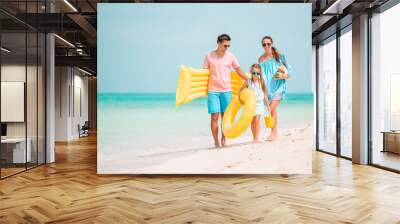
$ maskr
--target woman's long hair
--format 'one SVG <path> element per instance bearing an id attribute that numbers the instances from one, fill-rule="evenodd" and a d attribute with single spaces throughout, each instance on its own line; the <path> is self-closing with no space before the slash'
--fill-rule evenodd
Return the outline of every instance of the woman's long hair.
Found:
<path id="1" fill-rule="evenodd" d="M 273 46 L 272 47 L 272 51 L 273 57 L 274 57 L 276 61 L 280 62 L 280 54 L 277 49 Z M 269 39 L 273 45 L 273 41 L 272 37 L 268 36 L 264 36 L 261 41 L 262 45 L 264 43 L 262 42 L 266 39 Z"/>

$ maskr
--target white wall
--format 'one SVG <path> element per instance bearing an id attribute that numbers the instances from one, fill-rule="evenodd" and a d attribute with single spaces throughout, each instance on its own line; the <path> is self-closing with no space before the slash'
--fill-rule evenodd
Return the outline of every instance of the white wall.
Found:
<path id="1" fill-rule="evenodd" d="M 25 67 L 25 65 L 10 64 L 8 65 L 1 65 L 1 81 L 5 82 L 10 81 L 26 82 L 25 78 L 27 70 L 28 81 L 28 85 L 32 88 L 27 88 L 27 103 L 27 107 L 28 133 L 28 138 L 30 133 L 35 132 L 36 136 L 36 124 L 37 117 L 36 113 L 31 112 L 36 110 L 37 103 L 36 94 L 36 78 L 30 76 L 36 76 L 36 66 L 29 66 Z M 8 137 L 25 137 L 25 122 L 7 122 L 7 133 Z M 2 108 L 2 110 L 6 110 L 8 108 Z M 37 105 L 40 107 L 43 105 Z M 5 95 L 1 97 L 6 97 Z"/>
<path id="2" fill-rule="evenodd" d="M 76 137 L 78 137 L 79 133 L 77 128 L 78 124 L 83 125 L 85 121 L 88 121 L 88 78 L 87 76 L 75 75 L 74 79 L 75 93 L 75 108 L 74 106 L 75 113 L 73 113 L 72 126 L 73 127 L 72 131 L 72 135 Z M 80 94 L 80 98 L 79 100 L 79 96 Z M 80 100 L 80 105 L 79 103 Z"/>
<path id="3" fill-rule="evenodd" d="M 3 64 L 1 67 L 1 82 L 24 82 L 26 85 L 26 106 L 21 107 L 23 114 L 26 109 L 27 120 L 20 122 L 5 122 L 7 125 L 7 138 L 24 138 L 26 134 L 29 140 L 33 160 L 31 161 L 36 162 L 36 158 L 39 158 L 39 163 L 44 163 L 45 138 L 44 140 L 45 130 L 44 102 L 45 98 L 44 93 L 44 75 L 41 67 L 32 66 L 28 65 L 27 67 L 23 64 Z M 4 112 L 4 110 L 10 110 L 12 109 L 3 107 L 0 109 Z M 2 98 L 6 98 L 8 97 L 2 94 Z M 14 111 L 6 111 L 12 113 Z M 36 153 L 40 153 L 38 157 Z"/>
<path id="4" fill-rule="evenodd" d="M 88 119 L 88 77 L 86 76 L 76 68 L 68 67 L 56 67 L 56 80 L 55 87 L 56 85 L 55 98 L 55 121 L 56 125 L 55 138 L 56 141 L 67 141 L 79 138 L 78 128 L 78 124 L 83 125 Z"/>
<path id="5" fill-rule="evenodd" d="M 25 98 L 25 82 L 7 82 L 1 81 L 1 108 L 3 108 L 1 111 L 1 122 L 24 122 L 24 112 L 25 104 L 24 106 Z"/>
<path id="6" fill-rule="evenodd" d="M 26 68 L 24 63 L 24 65 L 20 65 L 16 64 L 12 65 L 8 65 L 2 65 L 1 68 L 1 81 L 5 82 L 10 81 L 14 81 L 25 82 Z M 7 123 L 7 136 L 10 137 L 25 137 L 25 123 L 23 122 L 9 122 L 11 123 Z M 32 69 L 32 67 L 28 67 L 28 71 Z M 1 108 L 2 110 L 6 110 L 6 108 Z"/>
<path id="7" fill-rule="evenodd" d="M 68 141 L 68 131 L 69 127 L 68 123 L 69 109 L 69 104 L 68 102 L 69 98 L 68 91 L 69 93 L 68 87 L 69 89 L 70 81 L 69 68 L 65 67 L 56 67 L 55 70 L 55 141 Z"/>

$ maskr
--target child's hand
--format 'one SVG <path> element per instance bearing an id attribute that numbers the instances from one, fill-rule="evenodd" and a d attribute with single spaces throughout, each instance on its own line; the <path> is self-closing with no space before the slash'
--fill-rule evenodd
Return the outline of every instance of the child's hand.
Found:
<path id="1" fill-rule="evenodd" d="M 271 114 L 271 108 L 269 104 L 267 104 L 267 109 L 269 114 Z"/>
<path id="2" fill-rule="evenodd" d="M 244 105 L 246 103 L 240 98 L 240 94 L 238 97 L 241 104 L 242 105 Z"/>
<path id="3" fill-rule="evenodd" d="M 244 86 L 248 87 L 249 85 L 247 78 L 244 82 Z"/>
<path id="4" fill-rule="evenodd" d="M 271 110 L 268 98 L 266 97 L 264 97 L 264 102 L 266 106 L 269 113 L 271 112 Z"/>

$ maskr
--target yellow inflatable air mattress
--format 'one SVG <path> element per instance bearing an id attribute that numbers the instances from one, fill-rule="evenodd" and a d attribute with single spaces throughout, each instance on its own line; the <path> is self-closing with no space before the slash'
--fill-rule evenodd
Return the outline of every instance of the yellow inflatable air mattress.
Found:
<path id="1" fill-rule="evenodd" d="M 208 96 L 208 83 L 210 72 L 208 69 L 198 69 L 192 68 L 182 65 L 180 71 L 176 93 L 176 106 L 180 106 L 193 100 L 198 98 Z M 244 81 L 235 71 L 232 71 L 231 74 L 232 96 L 236 96 L 238 92 L 243 85 Z"/>

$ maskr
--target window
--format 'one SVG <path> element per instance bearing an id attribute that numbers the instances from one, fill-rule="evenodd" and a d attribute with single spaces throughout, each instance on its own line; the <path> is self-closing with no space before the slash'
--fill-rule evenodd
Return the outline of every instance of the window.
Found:
<path id="1" fill-rule="evenodd" d="M 348 31 L 346 30 L 343 31 L 340 37 L 340 123 L 340 142 L 341 143 L 340 150 L 342 156 L 350 158 L 352 157 L 352 93 L 352 38 L 351 25 Z"/>
<path id="2" fill-rule="evenodd" d="M 8 23 L 0 23 L 0 37 L 1 55 L 0 59 L 1 105 L 0 104 L 2 137 L 0 147 L 0 178 L 4 178 L 11 175 L 18 173 L 45 163 L 45 57 L 46 59 L 45 46 L 46 42 L 44 34 L 25 24 L 17 21 L 8 15 L 0 12 L 0 18 L 9 21 Z M 44 1 L 35 1 L 33 2 L 18 2 L 17 13 L 43 13 L 42 5 L 44 5 Z M 15 6 L 15 2 L 1 2 L 0 6 Z"/>
<path id="3" fill-rule="evenodd" d="M 400 94 L 400 64 L 398 59 L 398 55 L 400 51 L 400 43 L 399 45 L 400 33 L 394 28 L 398 27 L 398 21 L 400 21 L 400 5 L 397 5 L 380 14 L 374 15 L 371 20 L 372 42 L 371 56 L 372 60 L 371 85 L 371 100 L 370 98 L 371 110 L 370 117 L 372 122 L 371 127 L 372 148 L 371 159 L 373 164 L 397 170 L 400 170 L 400 102 L 399 98 Z"/>
<path id="4" fill-rule="evenodd" d="M 319 45 L 318 50 L 318 120 L 318 146 L 320 150 L 332 153 L 336 153 L 336 44 L 335 35 L 324 43 Z"/>

